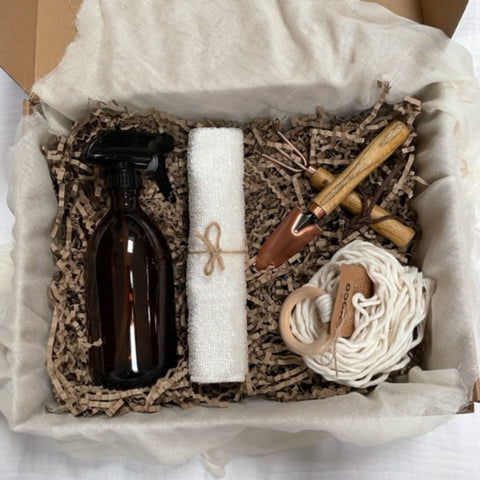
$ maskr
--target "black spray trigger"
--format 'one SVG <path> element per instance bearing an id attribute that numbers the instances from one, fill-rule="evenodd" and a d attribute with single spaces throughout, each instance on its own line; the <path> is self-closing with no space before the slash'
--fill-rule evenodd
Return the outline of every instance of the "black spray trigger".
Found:
<path id="1" fill-rule="evenodd" d="M 146 171 L 150 173 L 154 180 L 157 184 L 165 199 L 172 203 L 176 203 L 176 197 L 173 191 L 173 189 L 167 174 L 164 154 L 160 158 L 158 154 L 154 154 L 151 161 L 146 170 Z"/>
<path id="2" fill-rule="evenodd" d="M 172 137 L 167 134 L 163 133 L 158 135 L 149 142 L 149 148 L 151 152 L 159 155 L 163 155 L 170 152 L 174 149 L 174 142 Z"/>
<path id="3" fill-rule="evenodd" d="M 168 177 L 165 162 L 165 155 L 174 149 L 174 143 L 173 139 L 170 135 L 163 133 L 164 134 L 159 134 L 149 141 L 148 148 L 152 155 L 152 157 L 146 171 L 150 173 L 153 179 L 157 184 L 165 199 L 173 204 L 177 201 L 171 184 Z"/>
<path id="4" fill-rule="evenodd" d="M 114 188 L 141 188 L 142 183 L 140 173 L 145 171 L 150 173 L 167 201 L 174 203 L 176 199 L 166 171 L 165 158 L 166 154 L 172 151 L 174 147 L 174 141 L 170 135 L 163 133 L 155 134 L 132 130 L 122 130 L 118 129 L 102 133 L 94 138 L 86 147 L 82 153 L 81 160 L 86 163 L 101 165 L 105 170 L 107 187 Z"/>

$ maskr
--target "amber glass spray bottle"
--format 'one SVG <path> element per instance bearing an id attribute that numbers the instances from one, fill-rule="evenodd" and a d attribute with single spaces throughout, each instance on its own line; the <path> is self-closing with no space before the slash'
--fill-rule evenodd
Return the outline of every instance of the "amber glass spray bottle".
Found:
<path id="1" fill-rule="evenodd" d="M 165 197 L 171 201 L 176 201 L 164 166 L 165 154 L 173 149 L 173 140 L 169 135 L 116 130 L 99 135 L 89 143 L 82 156 L 83 162 L 102 166 L 105 173 L 105 184 L 111 195 L 111 207 L 98 225 L 89 242 L 86 258 L 86 302 L 91 342 L 101 339 L 101 345 L 91 347 L 89 357 L 91 374 L 94 383 L 112 389 L 131 389 L 150 385 L 176 365 L 176 351 L 177 343 L 175 321 L 173 270 L 171 255 L 165 237 L 138 205 L 138 193 L 142 186 L 142 170 L 152 174 Z"/>

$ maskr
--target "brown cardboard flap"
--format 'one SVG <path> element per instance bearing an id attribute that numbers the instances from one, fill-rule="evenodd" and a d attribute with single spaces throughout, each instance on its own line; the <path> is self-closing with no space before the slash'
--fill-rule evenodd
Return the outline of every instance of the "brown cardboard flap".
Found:
<path id="1" fill-rule="evenodd" d="M 363 0 L 380 4 L 397 14 L 413 20 L 442 30 L 450 37 L 452 36 L 466 7 L 468 0 Z"/>
<path id="2" fill-rule="evenodd" d="M 25 91 L 29 91 L 36 80 L 48 73 L 58 64 L 75 33 L 75 15 L 83 0 L 0 0 L 0 65 Z M 469 0 L 363 0 L 381 4 L 399 15 L 442 29 L 448 36 L 452 35 Z"/>
<path id="3" fill-rule="evenodd" d="M 37 23 L 34 80 L 40 78 L 54 69 L 63 56 L 67 45 L 71 42 L 75 34 L 75 20 L 77 11 L 83 0 L 38 0 L 37 13 Z"/>
<path id="4" fill-rule="evenodd" d="M 424 23 L 422 12 L 421 4 L 419 0 L 363 0 L 370 2 L 377 3 L 387 8 L 396 14 L 410 19 L 415 21 L 419 23 Z"/>
<path id="5" fill-rule="evenodd" d="M 468 0 L 421 0 L 421 7 L 424 23 L 434 27 L 439 28 L 445 32 L 448 36 L 452 36 L 466 7 Z"/>
<path id="6" fill-rule="evenodd" d="M 15 81 L 26 90 L 32 85 L 34 78 L 35 46 L 36 41 L 37 5 L 37 0 L 0 0 L 0 64 Z"/>
<path id="7" fill-rule="evenodd" d="M 479 403 L 480 403 L 480 379 L 477 379 L 477 380 L 474 385 L 473 390 L 473 401 Z"/>
<path id="8" fill-rule="evenodd" d="M 48 73 L 58 64 L 64 53 L 66 47 L 73 38 L 75 31 L 75 16 L 82 0 L 0 0 L 0 65 L 25 91 L 29 91 L 35 80 Z"/>

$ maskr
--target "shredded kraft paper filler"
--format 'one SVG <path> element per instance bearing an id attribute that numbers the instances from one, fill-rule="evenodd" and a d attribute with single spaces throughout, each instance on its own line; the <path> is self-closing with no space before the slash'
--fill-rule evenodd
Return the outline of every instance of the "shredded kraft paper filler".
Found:
<path id="1" fill-rule="evenodd" d="M 193 223 L 188 219 L 187 196 L 197 196 L 198 186 L 189 191 L 187 168 L 188 134 L 206 123 L 178 119 L 172 116 L 152 111 L 142 115 L 100 108 L 77 124 L 68 137 L 54 138 L 44 149 L 53 176 L 59 207 L 53 229 L 51 247 L 57 260 L 53 282 L 50 289 L 54 311 L 47 352 L 48 368 L 59 404 L 75 415 L 104 412 L 109 416 L 127 411 L 155 411 L 171 403 L 186 406 L 202 403 L 225 406 L 227 401 L 234 401 L 253 396 L 283 401 L 307 400 L 348 393 L 351 389 L 325 380 L 307 368 L 302 359 L 287 350 L 278 333 L 278 317 L 282 301 L 289 292 L 305 283 L 312 272 L 305 265 L 314 264 L 316 268 L 328 261 L 336 250 L 356 238 L 368 238 L 376 244 L 392 245 L 385 239 L 372 233 L 366 224 L 358 230 L 351 227 L 352 220 L 359 221 L 358 217 L 334 216 L 323 224 L 324 234 L 290 261 L 288 265 L 271 271 L 259 272 L 253 268 L 256 252 L 276 221 L 294 198 L 304 205 L 311 187 L 303 180 L 273 168 L 257 152 L 265 148 L 272 150 L 283 142 L 277 133 L 282 130 L 285 137 L 302 141 L 297 147 L 308 152 L 310 157 L 320 164 L 327 164 L 334 174 L 393 118 L 401 118 L 412 127 L 412 132 L 402 148 L 380 169 L 371 174 L 364 197 L 371 198 L 390 183 L 381 203 L 391 214 L 414 221 L 409 205 L 415 183 L 421 181 L 412 170 L 416 136 L 413 125 L 421 109 L 420 101 L 410 97 L 398 104 L 385 104 L 389 85 L 380 83 L 378 91 L 379 98 L 373 109 L 343 122 L 320 110 L 316 113 L 290 119 L 292 126 L 283 129 L 277 120 L 259 120 L 244 125 L 245 161 L 244 185 L 246 224 L 249 248 L 246 274 L 248 330 L 248 375 L 242 366 L 243 383 L 227 385 L 194 385 L 205 380 L 195 344 L 193 360 L 185 355 L 188 344 L 186 336 L 193 313 L 187 311 L 187 298 L 196 302 L 193 311 L 197 322 L 199 295 L 187 295 L 190 268 L 203 269 L 206 259 L 192 258 L 189 246 L 189 229 L 204 231 L 211 219 L 200 211 Z M 150 388 L 114 393 L 92 385 L 89 379 L 87 329 L 84 303 L 84 259 L 88 237 L 103 214 L 108 199 L 102 182 L 89 166 L 78 162 L 82 147 L 97 133 L 114 127 L 142 129 L 153 132 L 161 130 L 173 136 L 176 148 L 167 158 L 168 169 L 175 186 L 177 202 L 172 205 L 157 194 L 157 187 L 150 181 L 142 197 L 146 212 L 155 219 L 166 236 L 174 258 L 181 361 L 168 377 Z M 409 248 L 395 253 L 403 264 L 413 263 Z M 231 259 L 224 254 L 225 261 L 244 268 L 244 255 Z M 241 250 L 245 240 L 233 230 L 230 235 L 237 243 L 234 250 Z M 217 218 L 224 227 L 230 214 L 227 209 Z M 241 358 L 241 327 L 235 352 Z M 208 125 L 222 126 L 223 122 L 208 121 Z M 197 240 L 194 250 L 202 250 L 202 243 Z M 191 161 L 190 172 L 196 168 L 208 175 Z M 195 336 L 208 335 L 194 328 Z M 237 305 L 237 314 L 241 320 L 242 308 Z M 187 359 L 190 363 L 191 380 L 188 374 Z M 202 288 L 209 288 L 207 277 Z M 222 376 L 233 375 L 227 371 Z"/>
<path id="2" fill-rule="evenodd" d="M 32 88 L 42 101 L 20 124 L 16 142 L 9 154 L 9 203 L 16 217 L 13 292 L 2 289 L 2 303 L 9 304 L 1 321 L 0 407 L 13 429 L 57 438 L 68 453 L 83 457 L 125 455 L 139 460 L 175 464 L 201 453 L 217 469 L 241 454 L 261 454 L 311 443 L 328 432 L 345 441 L 371 445 L 425 432 L 447 420 L 471 401 L 471 388 L 478 376 L 474 326 L 477 310 L 473 296 L 470 252 L 473 244 L 469 200 L 479 178 L 474 159 L 480 154 L 480 142 L 476 136 L 480 95 L 467 53 L 439 32 L 400 18 L 375 5 L 348 0 L 336 6 L 327 1 L 279 2 L 176 2 L 159 30 L 159 13 L 147 2 L 104 2 L 85 0 L 77 18 L 78 33 L 59 66 Z M 277 314 L 285 296 L 310 278 L 344 243 L 365 238 L 394 251 L 390 243 L 357 221 L 353 229 L 350 215 L 335 216 L 321 225 L 325 232 L 283 267 L 258 273 L 253 267 L 255 254 L 268 233 L 288 210 L 292 197 L 303 207 L 310 194 L 308 182 L 268 163 L 261 153 L 275 155 L 276 148 L 291 151 L 280 132 L 313 163 L 338 172 L 394 117 L 407 123 L 411 133 L 404 147 L 369 177 L 370 191 L 361 192 L 367 199 L 379 195 L 380 205 L 421 231 L 415 244 L 396 255 L 402 265 L 418 265 L 435 283 L 425 341 L 413 351 L 409 366 L 375 388 L 360 390 L 326 381 L 307 368 L 299 356 L 288 353 L 277 333 Z M 176 205 L 162 201 L 153 182 L 146 182 L 140 198 L 143 206 L 164 232 L 174 256 L 180 360 L 176 369 L 152 388 L 114 393 L 89 385 L 85 359 L 89 352 L 83 305 L 82 260 L 86 243 L 106 203 L 101 180 L 78 159 L 83 145 L 96 133 L 115 127 L 167 133 L 174 137 L 175 149 L 168 157 L 168 170 L 178 198 Z M 243 130 L 245 221 L 248 248 L 246 273 L 249 370 L 244 383 L 197 386 L 189 381 L 187 367 L 185 276 L 188 247 L 187 141 L 189 132 L 196 127 L 234 127 Z M 178 30 L 180 23 L 190 31 L 187 37 Z M 376 40 L 388 29 L 381 46 Z M 199 49 L 210 52 L 207 61 Z M 215 28 L 215 37 L 204 36 Z"/>

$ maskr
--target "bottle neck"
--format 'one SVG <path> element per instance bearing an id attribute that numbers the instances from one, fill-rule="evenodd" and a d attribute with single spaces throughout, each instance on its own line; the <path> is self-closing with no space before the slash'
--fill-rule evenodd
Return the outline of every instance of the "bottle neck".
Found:
<path id="1" fill-rule="evenodd" d="M 112 204 L 112 208 L 121 211 L 125 211 L 132 210 L 137 208 L 137 199 L 138 193 L 137 189 L 133 188 L 116 188 L 111 192 Z"/>

